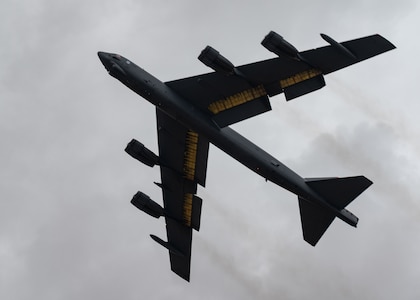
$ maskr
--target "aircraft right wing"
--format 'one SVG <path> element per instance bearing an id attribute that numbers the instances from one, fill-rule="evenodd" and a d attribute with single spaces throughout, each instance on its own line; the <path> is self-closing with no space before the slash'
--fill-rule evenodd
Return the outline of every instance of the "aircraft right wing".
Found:
<path id="1" fill-rule="evenodd" d="M 166 82 L 169 87 L 199 108 L 212 116 L 214 120 L 221 128 L 272 109 L 267 98 L 284 92 L 287 101 L 321 88 L 325 86 L 324 75 L 354 64 L 395 48 L 395 46 L 380 35 L 373 35 L 340 43 L 325 35 L 320 35 L 331 45 L 315 49 L 300 52 L 281 37 L 272 31 L 261 43 L 268 49 L 276 53 L 279 57 L 236 67 L 211 47 L 207 47 L 200 56 L 207 55 L 202 61 L 217 71 L 174 81 Z"/>

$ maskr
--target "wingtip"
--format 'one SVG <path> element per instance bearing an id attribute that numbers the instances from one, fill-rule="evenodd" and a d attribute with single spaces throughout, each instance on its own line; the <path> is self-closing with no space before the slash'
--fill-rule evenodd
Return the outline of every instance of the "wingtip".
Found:
<path id="1" fill-rule="evenodd" d="M 392 50 L 397 48 L 394 44 L 384 37 L 382 35 L 378 34 L 376 35 L 379 37 L 383 40 L 384 44 L 387 44 L 387 50 Z"/>
<path id="2" fill-rule="evenodd" d="M 181 278 L 188 282 L 190 282 L 190 274 L 189 269 L 186 273 L 185 270 L 179 270 L 173 266 L 171 266 L 171 268 L 172 272 L 179 276 Z"/>

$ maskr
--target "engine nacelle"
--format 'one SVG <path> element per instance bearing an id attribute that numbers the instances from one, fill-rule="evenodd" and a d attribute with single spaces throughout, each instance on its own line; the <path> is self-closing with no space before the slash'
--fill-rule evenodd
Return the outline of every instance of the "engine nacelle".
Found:
<path id="1" fill-rule="evenodd" d="M 128 144 L 125 150 L 129 155 L 143 163 L 148 166 L 152 167 L 157 164 L 159 163 L 159 157 L 151 151 L 144 146 L 143 144 L 138 141 L 134 139 L 133 138 Z"/>
<path id="2" fill-rule="evenodd" d="M 299 56 L 299 52 L 294 46 L 289 43 L 281 36 L 275 32 L 274 31 L 270 31 L 266 36 L 261 43 L 266 49 L 274 53 L 279 56 L 286 56 L 293 59 L 300 59 Z"/>
<path id="3" fill-rule="evenodd" d="M 227 59 L 221 55 L 218 51 L 213 48 L 209 46 L 207 46 L 201 53 L 198 57 L 198 58 L 201 62 L 215 71 L 218 72 L 228 75 L 234 74 L 235 70 L 235 68 L 233 64 Z"/>
<path id="4" fill-rule="evenodd" d="M 160 205 L 155 202 L 147 195 L 139 191 L 133 197 L 131 201 L 132 204 L 139 209 L 153 217 L 158 218 L 159 218 L 164 215 L 164 210 Z"/>

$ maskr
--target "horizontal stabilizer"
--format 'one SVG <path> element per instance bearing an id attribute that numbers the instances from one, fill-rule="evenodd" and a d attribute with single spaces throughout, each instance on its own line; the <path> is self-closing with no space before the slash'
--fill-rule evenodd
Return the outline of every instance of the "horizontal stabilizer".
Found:
<path id="1" fill-rule="evenodd" d="M 306 179 L 305 180 L 307 184 L 312 189 L 330 204 L 336 208 L 341 210 L 345 207 L 357 197 L 372 184 L 372 181 L 363 176 L 354 176 L 356 177 L 336 178 L 328 178 Z"/>
<path id="2" fill-rule="evenodd" d="M 301 216 L 301 220 L 304 240 L 313 246 L 317 245 L 316 244 L 328 228 L 334 219 L 335 218 L 335 214 L 328 210 L 318 205 L 299 197 L 299 207 Z"/>

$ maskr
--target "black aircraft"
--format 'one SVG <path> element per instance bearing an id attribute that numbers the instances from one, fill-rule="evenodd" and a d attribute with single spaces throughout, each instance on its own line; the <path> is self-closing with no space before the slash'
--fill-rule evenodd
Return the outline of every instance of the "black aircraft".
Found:
<path id="1" fill-rule="evenodd" d="M 152 234 L 152 239 L 169 250 L 171 270 L 189 282 L 192 235 L 192 229 L 199 231 L 202 201 L 196 194 L 198 184 L 205 186 L 209 142 L 219 148 L 259 175 L 297 195 L 298 199 L 304 240 L 314 247 L 336 216 L 355 228 L 359 219 L 344 208 L 373 183 L 364 176 L 340 178 L 333 177 L 325 178 L 304 179 L 288 168 L 275 158 L 233 130 L 229 125 L 271 110 L 269 97 L 282 93 L 290 100 L 321 88 L 325 86 L 324 75 L 377 55 L 395 48 L 389 41 L 379 35 L 374 35 L 340 43 L 325 34 L 320 35 L 330 45 L 323 47 L 301 52 L 275 32 L 270 32 L 261 44 L 278 57 L 236 67 L 212 47 L 206 46 L 197 59 L 215 71 L 210 73 L 163 83 L 129 60 L 118 54 L 98 52 L 98 56 L 110 75 L 156 106 L 159 157 L 134 138 L 127 146 L 126 152 L 136 159 L 149 166 L 159 165 L 161 170 L 161 183 L 155 183 L 163 190 L 163 208 L 142 192 L 135 194 L 131 202 L 139 209 L 156 218 L 163 216 L 166 222 L 167 242 Z"/>

